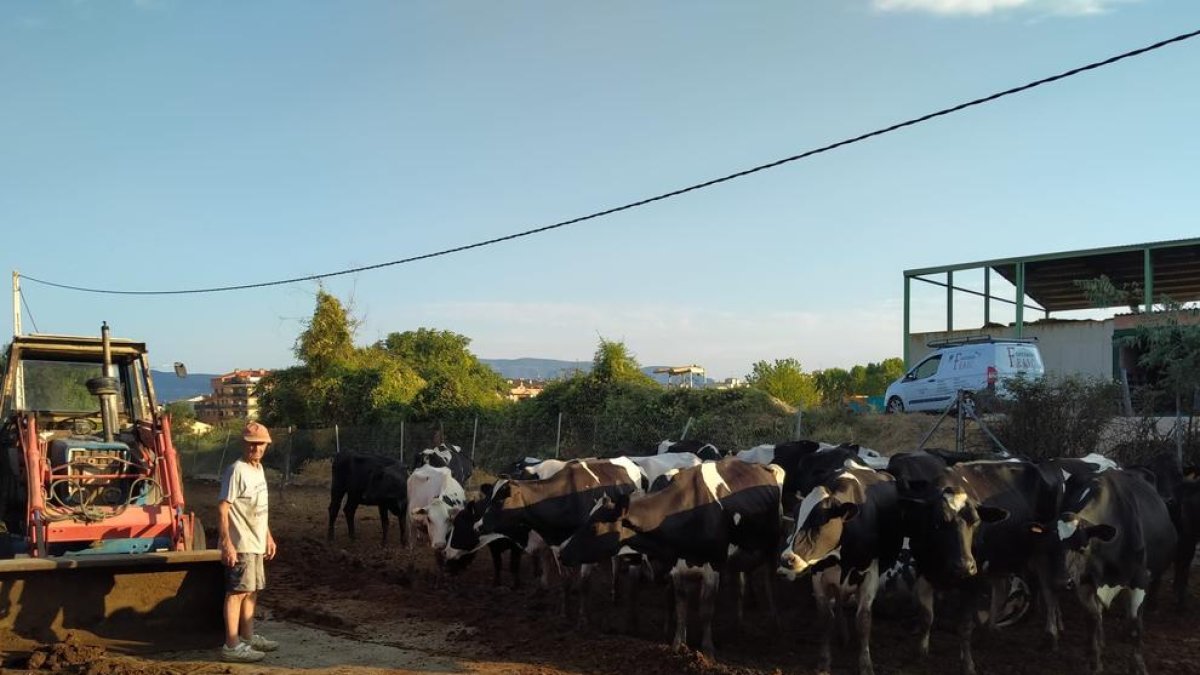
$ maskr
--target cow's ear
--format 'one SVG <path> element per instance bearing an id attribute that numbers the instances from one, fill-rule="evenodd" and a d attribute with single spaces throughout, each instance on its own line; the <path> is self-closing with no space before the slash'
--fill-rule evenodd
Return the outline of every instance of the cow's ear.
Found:
<path id="1" fill-rule="evenodd" d="M 1113 526 L 1105 524 L 1100 524 L 1087 527 L 1084 531 L 1087 538 L 1096 538 L 1104 542 L 1110 542 L 1117 536 L 1117 530 Z"/>
<path id="2" fill-rule="evenodd" d="M 833 511 L 832 516 L 841 518 L 844 521 L 851 521 L 859 514 L 860 510 L 859 505 L 853 502 L 841 502 Z"/>
<path id="3" fill-rule="evenodd" d="M 480 493 L 486 498 L 491 498 L 493 491 L 494 487 L 494 483 L 484 483 L 479 486 Z"/>
<path id="4" fill-rule="evenodd" d="M 982 506 L 977 507 L 977 511 L 981 520 L 986 523 L 998 523 L 1007 519 L 1011 513 L 1007 510 L 1000 507 Z"/>

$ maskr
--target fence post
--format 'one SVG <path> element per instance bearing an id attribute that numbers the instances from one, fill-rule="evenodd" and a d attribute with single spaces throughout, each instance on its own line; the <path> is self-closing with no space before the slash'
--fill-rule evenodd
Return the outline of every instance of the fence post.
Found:
<path id="1" fill-rule="evenodd" d="M 679 440 L 685 440 L 688 432 L 693 423 L 694 419 L 693 417 L 689 416 L 681 435 Z"/>
<path id="2" fill-rule="evenodd" d="M 561 410 L 558 415 L 556 438 L 555 455 L 556 459 L 560 457 L 561 427 L 562 427 L 562 413 Z"/>
<path id="3" fill-rule="evenodd" d="M 478 427 L 478 415 L 476 414 L 474 421 L 472 437 L 471 448 L 471 452 L 470 456 L 473 463 L 475 459 L 475 454 L 476 442 Z"/>
<path id="4" fill-rule="evenodd" d="M 402 417 L 400 427 L 400 438 L 399 442 L 400 448 L 400 461 L 403 466 L 404 462 L 404 451 L 405 429 L 405 421 Z"/>
<path id="5" fill-rule="evenodd" d="M 792 440 L 801 440 L 803 433 L 802 422 L 803 412 L 803 408 L 798 408 L 795 418 L 795 423 L 792 435 Z"/>
<path id="6" fill-rule="evenodd" d="M 339 426 L 335 422 L 335 454 L 340 454 L 340 439 Z"/>
<path id="7" fill-rule="evenodd" d="M 231 431 L 227 429 L 227 431 L 222 451 L 220 463 L 218 469 L 218 477 L 223 475 L 224 464 L 225 460 L 226 452 Z"/>
<path id="8" fill-rule="evenodd" d="M 289 424 L 288 431 L 288 442 L 287 453 L 285 457 L 284 488 L 290 483 L 291 475 L 291 465 L 293 445 L 294 445 L 293 436 L 294 427 Z"/>

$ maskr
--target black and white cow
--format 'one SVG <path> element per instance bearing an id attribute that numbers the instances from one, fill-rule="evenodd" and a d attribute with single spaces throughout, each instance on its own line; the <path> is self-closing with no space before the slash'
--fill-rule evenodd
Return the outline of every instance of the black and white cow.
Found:
<path id="1" fill-rule="evenodd" d="M 946 469 L 931 482 L 908 480 L 900 484 L 902 519 L 919 576 L 917 587 L 922 622 L 921 655 L 927 655 L 933 618 L 933 592 L 934 588 L 960 590 L 959 639 L 963 673 L 974 674 L 975 668 L 970 643 L 976 620 L 975 603 L 990 588 L 991 605 L 987 620 L 992 628 L 1002 612 L 1001 601 L 1007 597 L 1012 576 L 1027 573 L 1036 578 L 1046 605 L 1045 630 L 1052 647 L 1057 643 L 1060 621 L 1054 589 L 1067 585 L 1061 546 L 1055 533 L 1056 513 L 1062 497 L 1061 483 L 1050 481 L 1037 465 L 1024 462 L 963 462 Z"/>
<path id="2" fill-rule="evenodd" d="M 1068 550 L 1067 567 L 1089 621 L 1089 654 L 1091 671 L 1096 674 L 1103 670 L 1102 654 L 1104 643 L 1102 613 L 1123 590 L 1127 592 L 1128 612 L 1133 625 L 1133 671 L 1146 674 L 1142 650 L 1144 602 L 1148 594 L 1153 597 L 1162 573 L 1171 563 L 1178 541 L 1166 504 L 1153 487 L 1139 476 L 1118 470 L 1073 475 L 1067 482 L 1064 511 L 1058 525 L 1058 534 Z"/>
<path id="3" fill-rule="evenodd" d="M 586 522 L 592 510 L 601 499 L 643 494 L 644 478 L 638 466 L 624 457 L 607 460 L 577 460 L 568 462 L 553 476 L 537 480 L 503 480 L 498 482 L 475 527 L 480 535 L 499 534 L 516 540 L 527 530 L 535 531 L 553 551 Z M 564 579 L 563 594 L 563 609 L 565 614 L 571 593 L 578 592 L 580 601 L 578 618 L 581 625 L 587 624 L 586 591 L 583 586 L 591 570 L 590 566 L 577 570 L 565 570 L 572 576 L 578 571 L 579 582 L 574 584 L 570 578 Z"/>
<path id="4" fill-rule="evenodd" d="M 1195 472 L 1184 470 L 1175 452 L 1165 452 L 1156 456 L 1144 466 L 1130 467 L 1130 471 L 1138 471 L 1152 483 L 1167 505 L 1178 536 L 1175 561 L 1174 588 L 1177 606 L 1181 609 L 1186 607 L 1188 596 L 1188 581 L 1197 546 L 1200 541 L 1200 483 L 1196 479 Z"/>
<path id="5" fill-rule="evenodd" d="M 809 440 L 798 440 L 771 445 L 762 445 L 737 453 L 736 457 L 745 462 L 761 464 L 773 464 L 782 468 L 785 473 L 785 482 L 783 486 L 783 504 L 785 513 L 791 514 L 800 498 L 820 482 L 820 476 L 828 477 L 831 471 L 844 466 L 848 461 L 857 466 L 868 466 L 874 469 L 881 469 L 887 467 L 887 460 L 875 451 L 852 444 L 835 445 Z M 835 455 L 825 455 L 831 452 Z"/>
<path id="6" fill-rule="evenodd" d="M 664 440 L 658 445 L 657 454 L 676 453 L 688 453 L 693 454 L 705 461 L 717 461 L 723 458 L 724 454 L 714 444 L 695 440 L 684 440 L 678 441 Z"/>
<path id="7" fill-rule="evenodd" d="M 461 485 L 465 485 L 473 472 L 474 466 L 472 460 L 462 452 L 459 446 L 442 443 L 433 448 L 428 448 L 414 454 L 410 468 L 410 472 L 422 466 L 426 465 L 438 468 L 443 467 L 450 469 L 452 477 Z"/>
<path id="8" fill-rule="evenodd" d="M 583 564 L 604 559 L 626 546 L 648 557 L 658 567 L 668 567 L 675 591 L 675 631 L 672 644 L 676 650 L 686 646 L 689 581 L 700 586 L 701 650 L 711 658 L 713 654 L 712 621 L 721 571 L 751 570 L 767 563 L 766 571 L 771 573 L 780 535 L 780 498 L 784 472 L 778 467 L 753 464 L 731 458 L 678 471 L 663 489 L 636 500 L 623 499 L 603 500 L 595 506 L 588 523 L 563 544 L 559 557 L 566 565 Z"/>
<path id="9" fill-rule="evenodd" d="M 491 497 L 493 484 L 484 484 L 480 486 L 482 498 L 468 501 L 464 509 L 457 514 L 452 522 L 446 553 L 447 570 L 452 574 L 460 573 L 473 559 L 476 551 L 486 545 L 489 550 L 493 566 L 493 585 L 499 587 L 501 582 L 504 552 L 510 555 L 509 565 L 513 589 L 521 589 L 521 555 L 528 553 L 533 559 L 534 577 L 542 577 L 542 584 L 545 588 L 548 582 L 542 575 L 545 568 L 540 557 L 549 551 L 537 534 L 526 529 L 514 535 L 516 538 L 494 534 L 481 538 L 473 526 L 482 516 L 483 511 Z"/>
<path id="10" fill-rule="evenodd" d="M 344 514 L 350 539 L 355 539 L 354 519 L 357 507 L 361 504 L 378 506 L 382 531 L 382 541 L 386 545 L 389 525 L 388 512 L 401 519 L 401 543 L 407 545 L 407 533 L 404 525 L 407 507 L 407 473 L 400 461 L 387 457 L 342 452 L 334 457 L 332 465 L 331 498 L 328 510 L 329 517 L 327 539 L 333 541 L 337 513 L 345 499 Z"/>
<path id="11" fill-rule="evenodd" d="M 819 613 L 825 624 L 819 659 L 818 672 L 830 673 L 832 633 L 843 605 L 850 605 L 854 608 L 859 642 L 859 673 L 865 675 L 873 673 L 870 649 L 872 610 L 882 571 L 895 566 L 901 547 L 898 496 L 895 480 L 888 474 L 869 469 L 854 468 L 840 470 L 807 494 L 795 512 L 795 523 L 780 558 L 779 571 L 792 579 L 801 574 L 810 574 Z"/>

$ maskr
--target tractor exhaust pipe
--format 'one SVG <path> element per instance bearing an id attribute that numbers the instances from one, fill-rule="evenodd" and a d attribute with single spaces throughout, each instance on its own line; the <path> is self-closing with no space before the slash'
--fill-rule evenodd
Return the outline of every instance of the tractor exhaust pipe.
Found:
<path id="1" fill-rule="evenodd" d="M 90 393 L 98 397 L 100 404 L 104 441 L 108 443 L 113 442 L 117 430 L 118 422 L 115 398 L 119 391 L 119 380 L 113 376 L 110 337 L 110 331 L 107 322 L 102 322 L 102 350 L 103 370 L 101 376 L 88 380 L 87 385 Z"/>

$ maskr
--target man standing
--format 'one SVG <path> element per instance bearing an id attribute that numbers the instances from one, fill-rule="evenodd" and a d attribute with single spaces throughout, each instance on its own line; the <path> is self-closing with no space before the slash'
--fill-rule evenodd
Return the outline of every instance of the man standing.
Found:
<path id="1" fill-rule="evenodd" d="M 250 421 L 243 430 L 244 449 L 242 458 L 228 467 L 222 477 L 219 508 L 219 545 L 223 563 L 226 567 L 226 592 L 224 606 L 226 637 L 222 650 L 223 660 L 235 662 L 255 662 L 265 658 L 265 652 L 277 650 L 279 644 L 254 633 L 253 623 L 257 593 L 265 587 L 264 559 L 271 560 L 277 551 L 268 526 L 268 499 L 267 484 L 261 461 L 271 440 L 268 429 L 260 423 Z"/>

